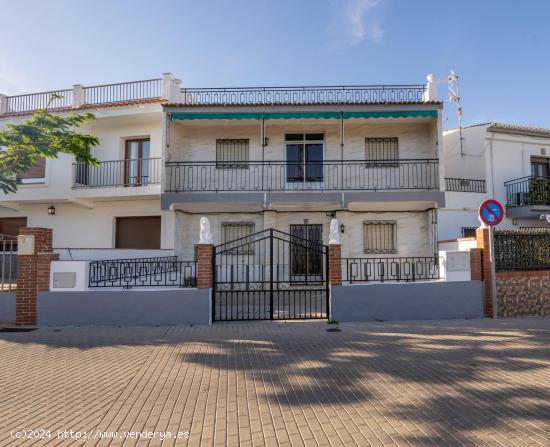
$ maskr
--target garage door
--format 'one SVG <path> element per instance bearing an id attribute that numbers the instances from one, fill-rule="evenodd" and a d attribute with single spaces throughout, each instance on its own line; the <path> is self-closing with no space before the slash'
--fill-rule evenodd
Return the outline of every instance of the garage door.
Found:
<path id="1" fill-rule="evenodd" d="M 116 218 L 116 235 L 115 248 L 144 249 L 160 249 L 161 229 L 161 216 L 145 216 L 143 217 L 120 217 Z"/>

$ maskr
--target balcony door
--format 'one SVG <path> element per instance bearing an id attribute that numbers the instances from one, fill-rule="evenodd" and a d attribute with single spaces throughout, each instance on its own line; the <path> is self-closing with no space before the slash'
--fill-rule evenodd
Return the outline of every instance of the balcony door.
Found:
<path id="1" fill-rule="evenodd" d="M 126 140 L 124 170 L 124 182 L 125 186 L 140 186 L 148 184 L 150 181 L 150 139 L 133 139 L 131 140 Z"/>
<path id="2" fill-rule="evenodd" d="M 314 183 L 323 183 L 324 134 L 286 134 L 285 138 L 286 146 L 286 182 L 291 189 L 293 186 L 297 189 L 306 189 Z"/>
<path id="3" fill-rule="evenodd" d="M 531 175 L 535 177 L 550 177 L 550 162 L 549 158 L 539 157 L 531 157 Z"/>

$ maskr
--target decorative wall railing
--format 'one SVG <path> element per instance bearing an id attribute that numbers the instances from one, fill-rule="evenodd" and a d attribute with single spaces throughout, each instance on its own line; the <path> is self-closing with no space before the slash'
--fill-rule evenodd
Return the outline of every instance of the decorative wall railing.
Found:
<path id="1" fill-rule="evenodd" d="M 97 104 L 114 103 L 137 100 L 160 98 L 162 93 L 162 79 L 152 79 L 147 80 L 91 86 L 82 88 L 84 92 L 84 104 L 92 105 Z M 1 112 L 6 114 L 30 112 L 42 108 L 54 109 L 63 108 L 71 108 L 73 105 L 73 89 L 65 89 L 52 91 L 10 96 L 6 97 L 7 105 L 5 110 Z M 52 95 L 61 96 L 61 98 L 52 100 Z"/>
<path id="2" fill-rule="evenodd" d="M 72 187 L 76 189 L 109 187 L 129 187 L 146 186 L 160 183 L 161 175 L 161 158 L 148 158 L 146 159 L 134 159 L 107 161 L 101 161 L 97 167 L 87 165 L 84 163 L 73 163 L 73 180 Z"/>
<path id="3" fill-rule="evenodd" d="M 527 176 L 518 179 L 505 182 L 507 201 L 507 206 L 518 206 L 541 205 L 550 205 L 550 177 L 545 177 Z"/>
<path id="4" fill-rule="evenodd" d="M 355 160 L 310 162 L 305 165 L 284 161 L 236 161 L 226 166 L 221 166 L 214 161 L 200 162 L 166 162 L 166 192 L 212 192 L 245 191 L 340 191 L 344 190 L 357 191 L 367 190 L 371 191 L 394 190 L 439 190 L 439 163 L 437 159 L 405 159 L 400 160 Z"/>
<path id="5" fill-rule="evenodd" d="M 474 179 L 454 178 L 445 178 L 445 187 L 446 191 L 459 192 L 486 193 L 486 184 L 485 180 Z"/>
<path id="6" fill-rule="evenodd" d="M 425 90 L 425 85 L 362 85 L 360 86 L 314 86 L 292 87 L 249 87 L 227 88 L 186 88 L 181 90 L 184 104 L 197 105 L 253 105 L 264 104 L 268 105 L 275 104 L 322 104 L 400 102 L 415 102 L 422 101 Z"/>
<path id="7" fill-rule="evenodd" d="M 342 258 L 343 281 L 351 283 L 360 282 L 370 282 L 401 281 L 412 282 L 420 280 L 435 280 L 440 279 L 439 262 L 439 257 L 389 257 L 385 258 Z"/>
<path id="8" fill-rule="evenodd" d="M 510 231 L 502 230 L 494 232 L 495 261 L 496 271 L 516 271 L 539 270 L 550 270 L 550 230 L 541 228 L 540 230 L 534 229 L 515 231 Z"/>
<path id="9" fill-rule="evenodd" d="M 13 291 L 16 289 L 17 269 L 17 236 L 12 236 L 0 234 L 0 292 L 5 291 Z"/>
<path id="10" fill-rule="evenodd" d="M 196 287 L 196 261 L 179 261 L 176 256 L 166 257 L 90 261 L 89 266 L 89 288 L 110 287 L 121 287 L 125 288 L 140 287 Z"/>

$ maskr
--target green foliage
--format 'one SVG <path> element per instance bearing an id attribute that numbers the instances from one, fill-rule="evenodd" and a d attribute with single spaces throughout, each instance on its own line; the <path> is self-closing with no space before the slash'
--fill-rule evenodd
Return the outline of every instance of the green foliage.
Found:
<path id="1" fill-rule="evenodd" d="M 529 179 L 529 205 L 546 205 L 550 204 L 550 178 L 544 177 L 533 177 Z"/>
<path id="2" fill-rule="evenodd" d="M 0 130 L 0 189 L 5 193 L 17 191 L 16 175 L 27 170 L 36 164 L 39 158 L 45 158 L 56 159 L 60 153 L 74 155 L 77 162 L 83 162 L 89 165 L 96 166 L 100 163 L 91 155 L 91 149 L 99 144 L 99 140 L 95 136 L 76 132 L 79 127 L 95 119 L 94 115 L 90 113 L 68 115 L 50 112 L 46 109 L 39 109 L 34 112 L 31 118 L 20 124 L 8 124 L 4 129 Z M 51 95 L 50 102 L 59 99 L 59 95 Z"/>

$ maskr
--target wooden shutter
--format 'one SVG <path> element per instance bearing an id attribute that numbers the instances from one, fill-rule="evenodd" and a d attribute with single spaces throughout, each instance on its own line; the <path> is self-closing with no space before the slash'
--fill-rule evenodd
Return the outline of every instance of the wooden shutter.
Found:
<path id="1" fill-rule="evenodd" d="M 21 227 L 27 227 L 27 217 L 20 217 L 22 218 L 16 217 L 18 218 L 4 218 L 0 219 L 0 234 L 4 235 L 17 236 Z"/>
<path id="2" fill-rule="evenodd" d="M 161 216 L 145 216 L 143 217 L 122 217 L 116 218 L 115 248 L 140 249 L 160 249 L 161 231 Z"/>
<path id="3" fill-rule="evenodd" d="M 35 165 L 30 168 L 25 172 L 20 173 L 17 175 L 17 179 L 28 179 L 45 178 L 45 171 L 46 159 L 40 157 L 37 161 Z"/>

